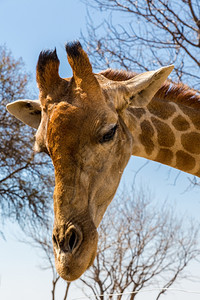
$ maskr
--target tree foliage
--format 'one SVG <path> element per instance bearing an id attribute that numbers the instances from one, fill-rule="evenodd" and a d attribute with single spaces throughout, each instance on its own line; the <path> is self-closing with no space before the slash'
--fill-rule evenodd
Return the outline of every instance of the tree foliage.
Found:
<path id="1" fill-rule="evenodd" d="M 95 67 L 99 68 L 100 60 L 103 68 L 110 67 L 125 68 L 125 69 L 139 72 L 144 71 L 165 65 L 175 64 L 174 80 L 185 82 L 194 88 L 199 89 L 200 72 L 200 2 L 196 0 L 141 0 L 137 1 L 133 0 L 90 0 L 85 2 L 90 6 L 87 28 L 88 30 L 88 35 L 86 39 L 82 36 L 92 56 Z M 106 12 L 107 18 L 103 20 L 101 24 L 97 24 L 95 19 L 92 16 L 92 7 L 100 11 Z"/>
<path id="2" fill-rule="evenodd" d="M 1 104 L 0 117 L 0 135 L 1 137 L 0 152 L 0 210 L 1 224 L 7 220 L 18 221 L 22 226 L 28 220 L 34 223 L 37 221 L 42 222 L 48 218 L 49 207 L 51 207 L 50 203 L 52 196 L 52 178 L 51 165 L 48 158 L 38 156 L 33 154 L 34 131 L 11 116 L 6 110 L 6 104 L 20 98 L 24 98 L 27 94 L 28 76 L 25 71 L 24 65 L 21 59 L 15 60 L 4 45 L 0 49 L 0 100 Z M 51 172 L 51 178 L 49 175 Z"/>

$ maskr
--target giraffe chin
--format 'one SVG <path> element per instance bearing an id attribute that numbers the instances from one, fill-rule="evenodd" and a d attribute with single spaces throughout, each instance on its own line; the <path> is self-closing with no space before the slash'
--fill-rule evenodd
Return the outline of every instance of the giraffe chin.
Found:
<path id="1" fill-rule="evenodd" d="M 96 256 L 96 251 L 92 253 L 88 264 L 88 260 L 84 262 L 84 256 L 82 262 L 81 260 L 77 261 L 73 256 L 69 254 L 61 253 L 60 256 L 55 262 L 56 269 L 61 278 L 68 282 L 71 282 L 77 280 L 93 263 Z"/>

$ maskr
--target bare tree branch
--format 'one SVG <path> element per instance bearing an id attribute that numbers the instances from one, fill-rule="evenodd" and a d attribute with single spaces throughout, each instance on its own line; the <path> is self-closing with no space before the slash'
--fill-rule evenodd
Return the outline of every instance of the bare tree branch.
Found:
<path id="1" fill-rule="evenodd" d="M 200 56 L 199 52 L 200 44 L 200 5 L 198 1 L 194 0 L 182 0 L 174 1 L 169 0 L 147 1 L 112 0 L 108 1 L 102 0 L 87 0 L 88 10 L 87 35 L 82 34 L 82 38 L 92 56 L 95 67 L 102 64 L 102 68 L 109 67 L 119 68 L 122 67 L 128 70 L 137 71 L 143 71 L 171 63 L 175 64 L 176 75 L 173 80 L 181 80 L 195 88 L 199 86 L 200 74 Z M 98 25 L 91 19 L 90 12 L 93 8 L 110 14 L 109 19 L 108 17 Z M 126 15 L 125 22 L 123 16 Z"/>
<path id="2" fill-rule="evenodd" d="M 37 222 L 42 223 L 48 220 L 50 201 L 52 193 L 53 169 L 48 157 L 34 155 L 33 149 L 34 136 L 35 132 L 27 126 L 21 124 L 6 111 L 6 104 L 20 98 L 24 98 L 27 93 L 27 88 L 29 76 L 25 73 L 23 61 L 21 59 L 15 60 L 4 45 L 0 49 L 0 100 L 1 104 L 0 119 L 0 133 L 1 137 L 0 154 L 0 198 L 1 196 L 0 207 L 1 225 L 8 219 L 11 221 L 16 221 L 23 227 L 25 223 L 30 222 L 33 224 Z"/>
<path id="3" fill-rule="evenodd" d="M 166 292 L 168 288 L 186 276 L 186 269 L 190 262 L 198 258 L 200 254 L 198 245 L 199 227 L 192 224 L 188 225 L 187 229 L 183 228 L 182 220 L 176 218 L 172 211 L 163 206 L 158 210 L 156 206 L 152 205 L 147 195 L 142 192 L 127 197 L 124 192 L 123 198 L 115 200 L 100 226 L 99 235 L 100 235 L 98 253 L 94 264 L 85 274 L 80 280 L 92 291 L 96 299 L 103 299 L 109 294 L 109 299 L 113 299 L 112 294 L 120 294 L 114 298 L 120 300 L 124 292 L 132 292 L 129 299 L 135 299 L 140 291 L 149 286 L 155 286 L 161 288 L 160 293 L 158 290 L 157 299 Z"/>

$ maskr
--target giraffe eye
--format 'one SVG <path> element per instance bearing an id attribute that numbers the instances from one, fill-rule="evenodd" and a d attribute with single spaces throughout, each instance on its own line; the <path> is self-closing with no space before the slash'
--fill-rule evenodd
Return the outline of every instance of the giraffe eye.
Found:
<path id="1" fill-rule="evenodd" d="M 114 137 L 115 134 L 118 127 L 118 124 L 115 125 L 115 126 L 110 129 L 107 133 L 105 133 L 99 141 L 101 144 L 107 142 L 111 141 Z"/>

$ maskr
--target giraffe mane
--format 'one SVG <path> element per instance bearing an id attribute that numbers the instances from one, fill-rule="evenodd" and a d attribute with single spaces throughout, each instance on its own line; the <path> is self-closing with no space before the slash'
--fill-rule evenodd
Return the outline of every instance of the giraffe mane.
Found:
<path id="1" fill-rule="evenodd" d="M 181 83 L 175 83 L 171 81 L 167 80 L 158 91 L 155 96 L 155 98 L 158 98 L 163 100 L 175 102 L 175 103 L 184 105 L 189 106 L 193 108 L 200 109 L 200 95 L 199 91 L 192 89 L 185 84 Z M 118 70 L 108 69 L 101 72 L 99 73 L 101 74 L 107 78 L 111 80 L 118 81 L 123 81 L 128 80 L 132 78 L 138 74 L 134 72 L 130 72 L 123 70 Z"/>

